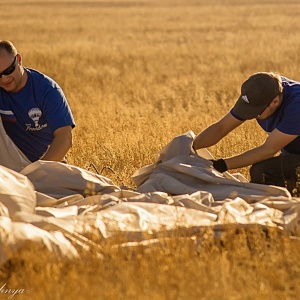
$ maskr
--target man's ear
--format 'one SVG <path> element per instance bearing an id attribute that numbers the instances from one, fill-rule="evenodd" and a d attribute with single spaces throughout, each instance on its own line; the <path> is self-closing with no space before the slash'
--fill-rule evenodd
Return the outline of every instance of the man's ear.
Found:
<path id="1" fill-rule="evenodd" d="M 22 58 L 20 54 L 18 52 L 17 57 L 18 62 L 21 66 L 22 62 Z"/>
<path id="2" fill-rule="evenodd" d="M 272 102 L 272 106 L 274 107 L 278 107 L 281 103 L 281 95 L 277 95 L 273 100 Z"/>

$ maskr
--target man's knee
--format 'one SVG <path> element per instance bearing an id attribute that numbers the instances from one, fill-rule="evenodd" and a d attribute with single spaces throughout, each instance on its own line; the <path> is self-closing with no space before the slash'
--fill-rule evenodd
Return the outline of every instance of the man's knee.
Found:
<path id="1" fill-rule="evenodd" d="M 293 156 L 280 156 L 276 157 L 254 164 L 250 169 L 250 182 L 285 187 L 291 192 L 295 187 L 297 182 L 299 182 L 300 176 L 299 177 L 300 165 L 299 156 Z"/>
<path id="2" fill-rule="evenodd" d="M 250 169 L 250 182 L 256 183 L 267 184 L 266 181 L 267 178 L 266 169 L 263 165 L 262 163 L 257 163 L 253 165 L 252 165 Z"/>
<path id="3" fill-rule="evenodd" d="M 285 182 L 284 175 L 280 168 L 280 163 L 279 165 L 278 159 L 270 159 L 268 160 L 262 161 L 255 164 L 250 168 L 250 182 L 263 184 L 270 185 L 285 186 Z"/>

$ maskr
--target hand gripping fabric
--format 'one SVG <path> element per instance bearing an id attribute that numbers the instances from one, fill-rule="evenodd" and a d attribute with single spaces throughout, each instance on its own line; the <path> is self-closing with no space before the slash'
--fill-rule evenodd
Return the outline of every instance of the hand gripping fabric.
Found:
<path id="1" fill-rule="evenodd" d="M 228 168 L 224 160 L 225 159 L 220 159 L 216 160 L 212 160 L 213 164 L 213 167 L 218 171 L 222 173 L 228 170 Z"/>

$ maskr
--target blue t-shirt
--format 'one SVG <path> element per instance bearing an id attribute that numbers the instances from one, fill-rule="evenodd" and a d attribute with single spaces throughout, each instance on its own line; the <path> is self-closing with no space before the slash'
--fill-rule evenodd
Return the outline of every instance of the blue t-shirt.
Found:
<path id="1" fill-rule="evenodd" d="M 264 120 L 256 120 L 259 124 L 267 133 L 271 133 L 275 128 L 281 132 L 287 134 L 295 135 L 299 135 L 298 137 L 282 149 L 282 154 L 300 154 L 300 82 L 294 81 L 282 76 L 281 76 L 283 88 L 283 97 L 282 102 L 279 108 L 270 116 Z M 236 119 L 242 120 L 234 114 L 231 109 L 231 113 Z"/>
<path id="2" fill-rule="evenodd" d="M 32 162 L 38 160 L 47 150 L 54 138 L 53 133 L 58 128 L 69 125 L 73 127 L 76 125 L 66 98 L 62 90 L 55 81 L 43 74 L 33 69 L 25 68 L 28 74 L 28 78 L 25 86 L 20 91 L 15 93 L 6 91 L 0 88 L 0 114 L 7 134 L 17 146 L 28 158 Z"/>

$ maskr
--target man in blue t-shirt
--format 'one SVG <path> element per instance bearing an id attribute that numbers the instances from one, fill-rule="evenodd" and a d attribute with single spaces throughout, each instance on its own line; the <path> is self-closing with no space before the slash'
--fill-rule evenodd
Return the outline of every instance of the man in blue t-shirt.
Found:
<path id="1" fill-rule="evenodd" d="M 76 126 L 66 98 L 62 90 L 55 81 L 43 74 L 35 70 L 23 67 L 21 55 L 10 41 L 0 41 L 0 113 L 4 128 L 7 134 L 26 157 L 32 162 L 40 159 L 54 161 L 62 161 L 72 145 L 72 129 Z"/>
<path id="2" fill-rule="evenodd" d="M 241 94 L 231 111 L 218 121 L 208 127 L 198 135 L 196 137 L 193 144 L 195 150 L 208 147 L 214 145 L 230 132 L 247 120 L 255 118 L 261 127 L 268 133 L 268 137 L 263 144 L 239 155 L 228 158 L 215 160 L 213 162 L 214 168 L 220 172 L 224 172 L 228 170 L 252 165 L 250 170 L 251 182 L 258 183 L 268 184 L 287 187 L 290 192 L 293 192 L 300 177 L 300 83 L 277 74 L 265 72 L 260 72 L 252 75 L 241 85 Z M 278 156 L 274 156 L 280 151 L 282 153 Z"/>

